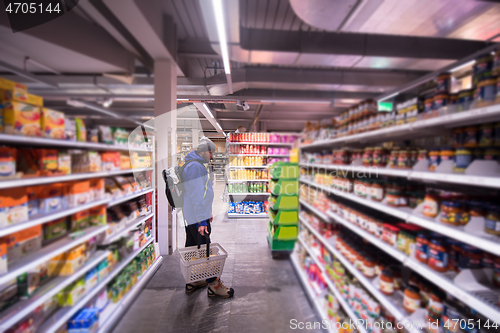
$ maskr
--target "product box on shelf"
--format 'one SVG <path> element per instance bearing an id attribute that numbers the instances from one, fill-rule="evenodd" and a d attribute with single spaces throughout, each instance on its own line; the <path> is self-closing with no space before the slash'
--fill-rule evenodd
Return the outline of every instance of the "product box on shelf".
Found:
<path id="1" fill-rule="evenodd" d="M 5 147 L 0 147 L 0 179 L 5 178 L 13 178 L 17 176 L 16 169 L 17 149 L 13 148 Z"/>
<path id="2" fill-rule="evenodd" d="M 124 196 L 124 194 L 118 183 L 116 182 L 114 178 L 110 177 L 106 178 L 105 179 L 105 189 L 106 191 L 112 199 L 116 199 L 120 198 Z"/>
<path id="3" fill-rule="evenodd" d="M 92 290 L 98 283 L 97 268 L 93 268 L 93 269 L 86 273 L 85 278 L 85 289 L 88 291 Z"/>
<path id="4" fill-rule="evenodd" d="M 36 215 L 40 213 L 39 210 L 39 203 L 40 193 L 43 188 L 42 186 L 29 186 L 31 187 L 26 187 L 27 197 L 28 216 L 31 217 Z"/>
<path id="5" fill-rule="evenodd" d="M 71 164 L 71 155 L 66 151 L 58 151 L 58 172 L 64 175 L 71 174 L 71 169 L 72 171 Z"/>
<path id="6" fill-rule="evenodd" d="M 0 90 L 10 90 L 17 89 L 27 91 L 27 86 L 23 84 L 8 80 L 9 79 L 1 78 L 0 76 Z M 1 98 L 0 96 L 0 101 L 4 101 Z M 0 95 L 1 96 L 3 96 L 3 94 Z"/>
<path id="7" fill-rule="evenodd" d="M 65 185 L 61 184 L 47 184 L 41 188 L 38 194 L 39 198 L 38 200 L 39 206 L 38 212 L 43 214 L 62 209 L 67 207 L 67 202 L 65 197 L 66 193 Z"/>
<path id="8" fill-rule="evenodd" d="M 58 303 L 60 307 L 70 306 L 74 306 L 85 294 L 85 280 L 86 279 L 82 278 L 71 285 L 58 294 Z"/>
<path id="9" fill-rule="evenodd" d="M 90 179 L 90 188 L 91 196 L 90 201 L 96 201 L 104 199 L 106 197 L 105 188 L 105 183 L 104 178 L 93 178 L 95 179 Z"/>
<path id="10" fill-rule="evenodd" d="M 23 298 L 28 298 L 32 296 L 36 291 L 44 280 L 46 280 L 48 276 L 47 273 L 47 265 L 43 264 L 22 274 L 17 277 L 18 290 L 18 294 Z"/>
<path id="11" fill-rule="evenodd" d="M 92 196 L 91 194 L 90 181 L 78 181 L 70 183 L 68 187 L 68 203 L 69 207 L 76 207 L 90 202 Z"/>
<path id="12" fill-rule="evenodd" d="M 7 246 L 7 244 L 5 239 L 4 238 L 0 238 L 0 275 L 7 273 L 8 269 Z M 0 307 L 1 309 L 1 304 Z"/>
<path id="13" fill-rule="evenodd" d="M 57 111 L 45 108 L 43 108 L 41 115 L 41 124 L 43 132 L 44 137 L 48 138 L 57 139 L 65 139 L 66 135 L 65 128 L 65 117 L 64 113 Z"/>
<path id="14" fill-rule="evenodd" d="M 48 241 L 51 240 L 58 238 L 66 234 L 67 232 L 67 219 L 68 218 L 64 217 L 57 220 L 52 221 L 48 223 L 44 224 L 43 229 L 44 233 L 44 240 Z"/>
<path id="15" fill-rule="evenodd" d="M 78 118 L 75 118 L 76 136 L 76 140 L 82 142 L 86 142 L 87 140 L 87 136 L 85 124 L 82 119 Z"/>
<path id="16" fill-rule="evenodd" d="M 90 224 L 91 226 L 104 225 L 106 224 L 107 220 L 106 206 L 97 206 L 99 207 L 94 207 L 89 209 L 89 218 Z"/>
<path id="17" fill-rule="evenodd" d="M 7 226 L 27 221 L 28 219 L 28 212 L 27 197 L 26 188 L 14 188 L 8 189 L 0 190 L 0 226 L 4 227 Z"/>
<path id="18" fill-rule="evenodd" d="M 19 300 L 18 292 L 17 279 L 15 278 L 11 280 L 2 285 L 0 285 L 0 311 L 2 311 L 10 306 Z"/>
<path id="19" fill-rule="evenodd" d="M 77 231 L 82 230 L 88 227 L 90 223 L 90 214 L 88 209 L 87 209 L 71 215 L 71 231 L 73 232 Z"/>
<path id="20" fill-rule="evenodd" d="M 65 117 L 65 136 L 66 140 L 71 141 L 76 141 L 76 126 L 75 121 L 76 120 Z"/>
<path id="21" fill-rule="evenodd" d="M 4 89 L 0 88 L 0 100 L 4 102 L 14 102 L 12 101 L 24 103 L 35 106 L 42 107 L 43 105 L 43 97 L 31 94 L 30 94 L 24 89 L 20 89 L 16 87 L 11 88 L 13 89 Z"/>
<path id="22" fill-rule="evenodd" d="M 125 129 L 117 127 L 112 127 L 111 129 L 113 137 L 114 143 L 114 144 L 119 145 L 127 145 L 128 143 L 128 139 L 129 133 Z"/>
<path id="23" fill-rule="evenodd" d="M 101 156 L 98 152 L 94 151 L 76 151 L 71 153 L 71 159 L 72 173 L 83 173 L 100 172 L 102 169 L 102 165 Z"/>
<path id="24" fill-rule="evenodd" d="M 67 276 L 73 274 L 77 270 L 84 264 L 85 258 L 85 253 L 87 249 L 87 245 L 84 243 L 66 252 L 56 256 L 50 259 L 48 266 L 48 272 L 49 276 Z"/>
<path id="25" fill-rule="evenodd" d="M 113 144 L 113 137 L 111 132 L 111 128 L 108 126 L 102 126 L 102 125 L 98 127 L 99 133 L 99 138 L 101 143 Z"/>
<path id="26" fill-rule="evenodd" d="M 118 185 L 122 191 L 123 194 L 125 195 L 129 195 L 133 193 L 133 189 L 131 184 L 130 183 L 127 179 L 127 178 L 120 176 L 116 176 L 118 177 L 114 177 L 115 181 Z"/>
<path id="27" fill-rule="evenodd" d="M 131 169 L 131 160 L 130 156 L 128 152 L 121 152 L 120 155 L 120 169 L 123 170 Z"/>
<path id="28" fill-rule="evenodd" d="M 118 152 L 105 152 L 101 154 L 102 164 L 102 170 L 105 171 L 115 171 L 120 170 L 120 166 L 121 162 L 120 153 Z"/>
<path id="29" fill-rule="evenodd" d="M 59 174 L 58 158 L 59 158 L 57 149 L 37 149 L 36 152 L 38 156 L 39 165 L 39 169 L 42 175 L 54 175 Z"/>
<path id="30" fill-rule="evenodd" d="M 4 130 L 5 134 L 12 134 L 28 136 L 41 136 L 40 119 L 40 108 L 30 105 L 12 101 L 14 102 L 8 102 L 3 104 Z"/>
<path id="31" fill-rule="evenodd" d="M 40 249 L 42 244 L 42 225 L 38 225 L 16 232 L 4 237 L 7 244 L 7 250 L 8 260 L 10 264 L 21 258 Z"/>

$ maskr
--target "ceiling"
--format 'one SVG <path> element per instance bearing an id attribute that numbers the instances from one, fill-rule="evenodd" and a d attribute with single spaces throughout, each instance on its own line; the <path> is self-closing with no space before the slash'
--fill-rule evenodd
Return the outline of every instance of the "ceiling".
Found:
<path id="1" fill-rule="evenodd" d="M 109 98 L 115 99 L 110 110 L 141 121 L 153 116 L 154 68 L 155 59 L 173 58 L 177 65 L 177 89 L 179 97 L 193 96 L 226 100 L 209 106 L 224 130 L 230 131 L 241 125 L 248 126 L 253 122 L 258 105 L 263 104 L 263 108 L 256 122 L 256 130 L 279 131 L 300 131 L 306 121 L 330 119 L 351 105 L 367 98 L 374 98 L 422 77 L 500 40 L 500 4 L 494 1 L 460 0 L 223 0 L 232 72 L 232 95 L 223 70 L 215 19 L 208 0 L 80 0 L 76 9 L 49 23 L 18 33 L 12 33 L 5 12 L 0 12 L 0 61 L 18 70 L 0 69 L 0 75 L 27 84 L 31 92 L 44 96 L 48 106 L 73 115 L 87 116 L 88 121 L 99 123 L 116 122 L 98 112 L 67 105 L 67 98 L 77 98 L 98 104 Z M 234 103 L 235 99 L 248 101 L 250 109 L 245 111 Z M 201 120 L 201 127 L 207 131 L 214 130 L 209 121 Z M 23 70 L 33 76 L 19 75 Z M 190 110 L 202 118 L 201 112 Z"/>

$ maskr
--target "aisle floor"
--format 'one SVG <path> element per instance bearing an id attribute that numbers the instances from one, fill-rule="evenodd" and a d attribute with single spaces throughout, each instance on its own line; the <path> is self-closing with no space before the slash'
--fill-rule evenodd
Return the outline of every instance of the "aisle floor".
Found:
<path id="1" fill-rule="evenodd" d="M 289 259 L 273 260 L 266 239 L 268 221 L 264 219 L 228 219 L 225 214 L 226 206 L 219 198 L 224 186 L 218 183 L 215 187 L 214 218 L 212 236 L 212 242 L 221 244 L 229 253 L 225 265 L 222 279 L 225 284 L 234 288 L 235 296 L 231 299 L 208 299 L 206 288 L 187 295 L 184 290 L 185 282 L 180 271 L 178 254 L 164 257 L 163 263 L 115 328 L 115 333 L 140 332 L 290 332 L 290 320 L 295 319 L 299 322 L 312 322 L 319 321 L 310 305 L 291 264 Z M 179 238 L 182 243 L 182 235 L 180 230 Z"/>

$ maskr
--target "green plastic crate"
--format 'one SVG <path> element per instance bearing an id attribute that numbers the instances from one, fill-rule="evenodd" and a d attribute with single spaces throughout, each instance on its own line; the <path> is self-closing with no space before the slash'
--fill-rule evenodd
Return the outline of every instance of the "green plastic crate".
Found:
<path id="1" fill-rule="evenodd" d="M 279 180 L 270 180 L 269 183 L 269 189 L 271 193 L 277 196 L 282 194 L 289 195 L 298 195 L 299 193 L 299 184 L 298 180 L 293 180 L 281 179 Z"/>
<path id="2" fill-rule="evenodd" d="M 298 210 L 299 206 L 299 197 L 296 195 L 278 195 L 280 196 L 271 195 L 269 198 L 269 203 L 271 208 L 275 210 Z"/>
<path id="3" fill-rule="evenodd" d="M 268 213 L 270 220 L 273 225 L 298 225 L 299 220 L 298 216 L 298 212 L 297 210 L 285 211 L 283 210 L 277 211 L 270 209 Z"/>
<path id="4" fill-rule="evenodd" d="M 289 241 L 278 240 L 274 239 L 272 235 L 269 232 L 268 236 L 268 240 L 270 247 L 272 251 L 293 251 L 296 241 L 297 240 L 287 240 Z"/>
<path id="5" fill-rule="evenodd" d="M 270 169 L 269 173 L 271 178 L 274 179 L 298 179 L 299 177 L 299 168 L 298 164 L 294 163 L 286 162 L 275 162 Z"/>
<path id="6" fill-rule="evenodd" d="M 269 223 L 269 232 L 275 240 L 287 241 L 292 240 L 296 240 L 298 236 L 298 226 L 290 226 L 274 225 L 271 223 Z"/>

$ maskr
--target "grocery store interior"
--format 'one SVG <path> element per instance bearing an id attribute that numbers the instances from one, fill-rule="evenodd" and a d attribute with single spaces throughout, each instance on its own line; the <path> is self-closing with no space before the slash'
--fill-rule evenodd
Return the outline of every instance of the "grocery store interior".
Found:
<path id="1" fill-rule="evenodd" d="M 500 16 L 500 0 L 73 0 L 35 1 L 31 4 L 4 1 L 0 15 L 0 333 L 195 332 L 469 333 L 500 332 Z M 192 246 L 189 230 L 197 230 L 210 217 L 210 242 Z"/>

